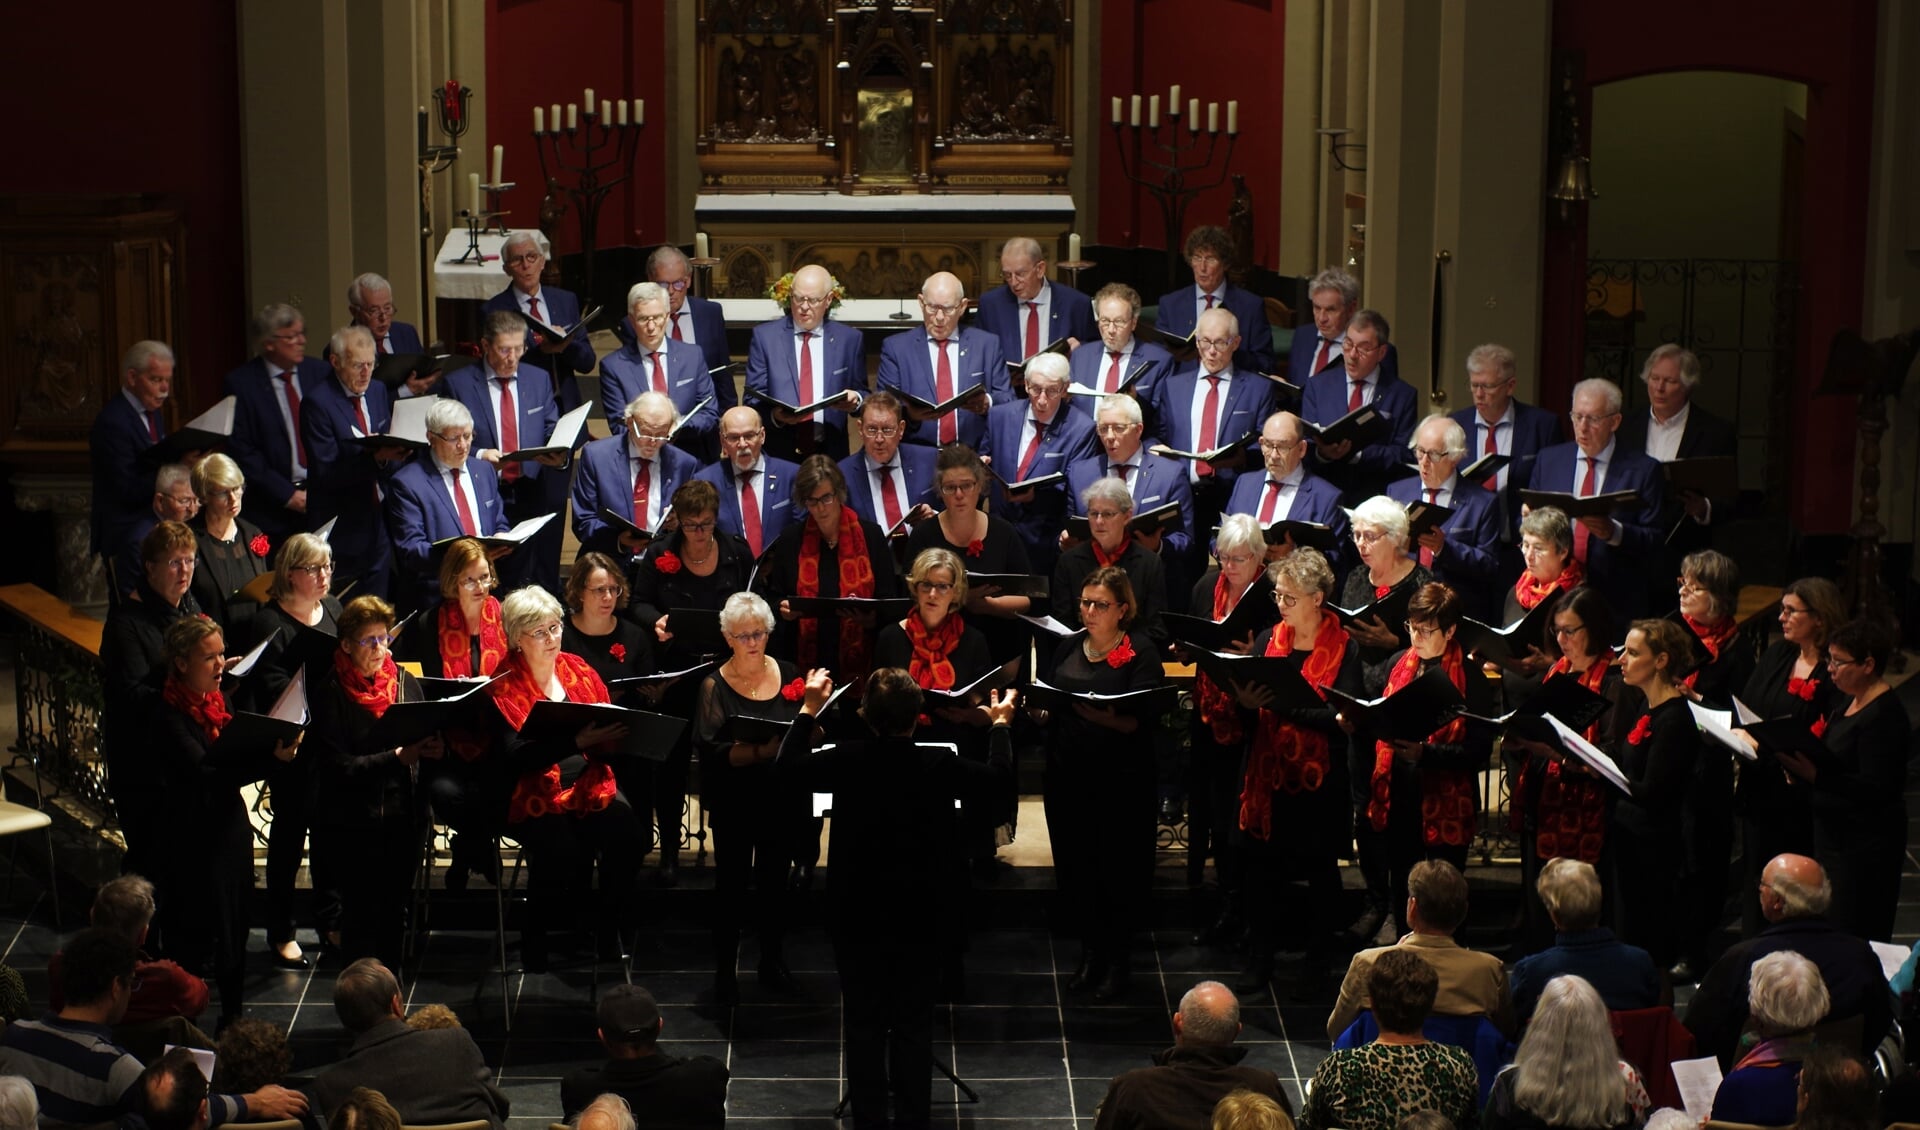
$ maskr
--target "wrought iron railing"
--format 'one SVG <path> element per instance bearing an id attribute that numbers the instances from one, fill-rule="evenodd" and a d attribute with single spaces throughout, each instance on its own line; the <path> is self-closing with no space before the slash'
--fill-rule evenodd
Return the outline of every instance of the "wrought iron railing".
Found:
<path id="1" fill-rule="evenodd" d="M 27 616 L 21 616 L 22 629 L 16 637 L 15 687 L 18 735 L 12 750 L 35 774 L 37 792 L 47 801 L 66 794 L 81 803 L 71 807 L 96 830 L 114 823 L 114 809 L 107 790 L 106 772 L 100 746 L 102 691 L 99 656 L 65 639 Z"/>

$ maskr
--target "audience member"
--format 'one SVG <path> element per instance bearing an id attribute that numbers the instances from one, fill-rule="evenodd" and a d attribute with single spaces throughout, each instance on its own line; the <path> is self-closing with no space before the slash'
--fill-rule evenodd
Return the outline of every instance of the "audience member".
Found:
<path id="1" fill-rule="evenodd" d="M 1801 1070 L 1797 1104 L 1799 1117 L 1794 1124 L 1796 1130 L 1875 1130 L 1879 1127 L 1876 1088 L 1872 1074 L 1864 1062 L 1843 1049 L 1828 1046 L 1815 1049 L 1807 1058 Z"/>
<path id="2" fill-rule="evenodd" d="M 1485 1015 L 1504 1032 L 1512 1029 L 1506 977 L 1501 962 L 1490 955 L 1461 947 L 1451 936 L 1466 919 L 1468 889 L 1464 877 L 1446 861 L 1422 861 L 1409 874 L 1406 914 L 1411 931 L 1394 945 L 1364 949 L 1353 957 L 1326 1025 L 1328 1040 L 1337 1039 L 1365 1008 L 1373 1007 L 1384 1032 L 1386 1023 L 1370 998 L 1373 965 L 1388 952 L 1406 952 L 1417 956 L 1437 971 L 1436 997 L 1427 1010 L 1450 1016 Z"/>
<path id="3" fill-rule="evenodd" d="M 638 1124 L 628 1101 L 616 1093 L 607 1093 L 599 1096 L 581 1110 L 571 1123 L 575 1130 L 638 1130 Z"/>
<path id="4" fill-rule="evenodd" d="M 1416 1110 L 1433 1109 L 1449 1117 L 1460 1130 L 1473 1130 L 1477 1123 L 1478 1075 L 1470 1054 L 1461 1048 L 1427 1041 L 1421 1027 L 1433 1010 L 1441 982 L 1434 967 L 1410 950 L 1389 948 L 1372 959 L 1365 972 L 1365 997 L 1370 1000 L 1381 1033 L 1375 1043 L 1333 1051 L 1315 1071 L 1299 1123 L 1304 1130 L 1395 1130 L 1403 1117 Z"/>
<path id="5" fill-rule="evenodd" d="M 292 1055 L 285 1030 L 281 1025 L 255 1018 L 242 1016 L 231 1021 L 221 1030 L 216 1048 L 213 1085 L 223 1091 L 244 1092 L 283 1082 L 292 1068 Z"/>
<path id="6" fill-rule="evenodd" d="M 148 1130 L 203 1130 L 208 1124 L 208 1083 L 190 1049 L 176 1046 L 168 1050 L 142 1073 L 139 1080 L 140 1111 Z"/>
<path id="7" fill-rule="evenodd" d="M 602 1065 L 575 1069 L 562 1079 L 560 1089 L 562 1114 L 570 1118 L 579 1113 L 583 1119 L 598 1097 L 615 1096 L 639 1113 L 647 1130 L 693 1130 L 724 1125 L 729 1070 L 713 1056 L 676 1057 L 662 1050 L 657 1042 L 665 1022 L 651 994 L 639 985 L 618 985 L 602 995 L 596 1010 L 597 1034 L 609 1056 Z"/>
<path id="8" fill-rule="evenodd" d="M 1242 1029 L 1237 998 L 1225 984 L 1204 980 L 1186 992 L 1172 1016 L 1173 1047 L 1154 1055 L 1155 1066 L 1136 1068 L 1113 1078 L 1096 1114 L 1095 1130 L 1118 1130 L 1136 1127 L 1145 1130 L 1203 1130 L 1210 1125 L 1219 1126 L 1217 1107 L 1234 1094 L 1271 1102 L 1290 1120 L 1292 1108 L 1273 1071 L 1241 1065 L 1249 1050 L 1234 1043 Z M 1230 1122 L 1235 1126 L 1271 1125 L 1263 1121 Z"/>
<path id="9" fill-rule="evenodd" d="M 1244 1088 L 1234 1090 L 1216 1104 L 1212 1115 L 1211 1130 L 1294 1130 L 1295 1123 L 1282 1103 L 1268 1096 Z M 1444 1130 L 1451 1130 L 1450 1124 Z"/>
<path id="10" fill-rule="evenodd" d="M 1483 1114 L 1484 1130 L 1625 1130 L 1639 1125 L 1652 1104 L 1636 1070 L 1619 1057 L 1605 1001 L 1585 978 L 1569 974 L 1553 978 L 1540 996 L 1538 1013 L 1521 1041 L 1512 1064 L 1496 1077 Z"/>
<path id="11" fill-rule="evenodd" d="M 1445 1115 L 1436 1110 L 1418 1110 L 1405 1115 L 1397 1125 L 1396 1130 L 1455 1130 L 1453 1121 Z"/>
<path id="12" fill-rule="evenodd" d="M 1643 1130 L 1699 1130 L 1700 1122 L 1682 1110 L 1670 1107 L 1655 1110 L 1649 1117 Z"/>
<path id="13" fill-rule="evenodd" d="M 135 986 L 122 1025 L 132 1025 L 174 1016 L 197 1017 L 206 1009 L 210 995 L 207 983 L 170 960 L 155 960 L 144 952 L 155 908 L 153 884 L 140 875 L 127 873 L 108 881 L 97 891 L 90 915 L 90 925 L 125 937 L 136 947 Z M 61 989 L 61 957 L 57 954 L 48 962 L 49 1006 L 57 1012 L 65 1003 Z"/>
<path id="14" fill-rule="evenodd" d="M 400 1130 L 402 1120 L 398 1112 L 380 1092 L 366 1087 L 355 1087 L 344 1102 L 337 1108 L 328 1124 L 328 1130 Z"/>
<path id="15" fill-rule="evenodd" d="M 1799 1082 L 1803 1062 L 1814 1048 L 1814 1029 L 1830 1008 L 1829 996 L 1816 965 L 1798 953 L 1783 949 L 1756 960 L 1749 974 L 1749 1024 L 1757 1039 L 1723 1080 L 1713 1100 L 1712 1117 L 1717 1120 L 1783 1127 L 1796 1119 Z"/>
<path id="16" fill-rule="evenodd" d="M 1611 1011 L 1655 1007 L 1669 994 L 1646 950 L 1620 942 L 1609 928 L 1600 925 L 1604 894 L 1594 866 L 1576 859 L 1554 858 L 1544 866 L 1535 886 L 1555 929 L 1554 947 L 1519 960 L 1512 969 L 1509 984 L 1515 1015 L 1522 1026 L 1531 1018 L 1537 1000 L 1548 983 L 1562 974 L 1578 975 L 1593 987 Z"/>
<path id="17" fill-rule="evenodd" d="M 408 1026 L 417 1030 L 447 1029 L 464 1027 L 458 1016 L 449 1006 L 439 1003 L 430 1003 L 416 1009 L 405 1018 Z"/>
<path id="18" fill-rule="evenodd" d="M 0 1130 L 37 1130 L 39 1111 L 34 1087 L 28 1080 L 16 1075 L 0 1075 Z"/>

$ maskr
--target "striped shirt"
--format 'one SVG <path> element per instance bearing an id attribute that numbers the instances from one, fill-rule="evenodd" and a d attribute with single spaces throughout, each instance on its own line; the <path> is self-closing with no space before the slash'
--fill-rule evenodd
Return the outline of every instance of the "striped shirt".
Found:
<path id="1" fill-rule="evenodd" d="M 0 1038 L 0 1074 L 19 1075 L 33 1084 L 40 1109 L 39 1126 L 46 1130 L 118 1121 L 131 1125 L 143 1124 L 134 1112 L 138 1099 L 135 1086 L 144 1069 L 140 1061 L 114 1042 L 108 1026 L 61 1018 L 52 1012 L 38 1020 L 18 1020 L 7 1026 Z M 240 1095 L 209 1094 L 209 1125 L 247 1120 L 247 1104 Z"/>

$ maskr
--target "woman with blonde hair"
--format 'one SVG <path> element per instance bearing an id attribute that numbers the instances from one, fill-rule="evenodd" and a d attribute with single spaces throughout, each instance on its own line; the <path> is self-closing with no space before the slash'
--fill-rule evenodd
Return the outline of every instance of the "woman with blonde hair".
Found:
<path id="1" fill-rule="evenodd" d="M 200 505 L 199 513 L 186 522 L 196 535 L 197 562 L 191 590 L 198 605 L 238 640 L 249 637 L 249 620 L 260 605 L 257 600 L 239 598 L 238 591 L 266 571 L 270 541 L 258 527 L 240 517 L 246 481 L 237 463 L 228 456 L 217 452 L 206 455 L 194 466 L 189 480 Z"/>
<path id="2" fill-rule="evenodd" d="M 1642 1124 L 1652 1104 L 1635 1068 L 1620 1059 L 1606 1004 L 1590 983 L 1570 973 L 1549 981 L 1512 1062 L 1495 1079 L 1482 1116 L 1483 1130 L 1629 1130 Z"/>

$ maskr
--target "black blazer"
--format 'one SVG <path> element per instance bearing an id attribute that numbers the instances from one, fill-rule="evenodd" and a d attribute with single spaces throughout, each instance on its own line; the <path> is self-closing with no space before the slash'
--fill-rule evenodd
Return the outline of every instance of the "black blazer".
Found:
<path id="1" fill-rule="evenodd" d="M 357 704 L 341 685 L 337 675 L 331 674 L 310 695 L 311 720 L 303 746 L 314 756 L 321 802 L 316 809 L 317 819 L 338 826 L 373 821 L 414 819 L 419 813 L 412 773 L 392 749 L 363 754 L 359 745 L 377 721 L 371 712 Z M 402 670 L 399 674 L 401 702 L 419 701 L 425 696 L 413 675 Z"/>

